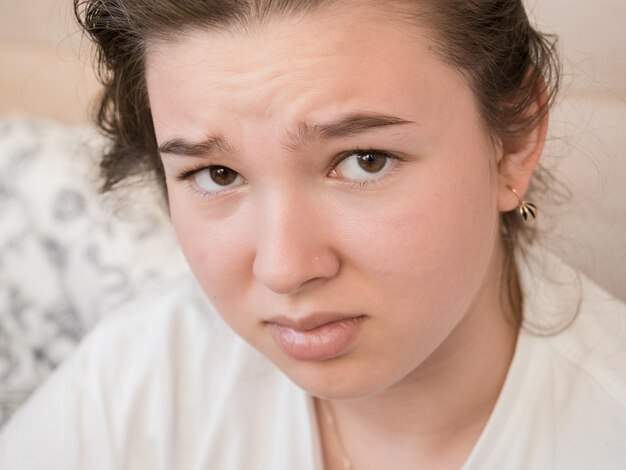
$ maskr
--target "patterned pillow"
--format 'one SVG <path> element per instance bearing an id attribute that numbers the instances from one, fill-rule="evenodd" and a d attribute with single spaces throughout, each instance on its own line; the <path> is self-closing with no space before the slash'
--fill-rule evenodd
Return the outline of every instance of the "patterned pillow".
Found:
<path id="1" fill-rule="evenodd" d="M 153 189 L 136 187 L 105 198 L 97 193 L 97 157 L 104 141 L 92 128 L 67 125 L 20 116 L 0 118 L 0 427 L 19 405 L 74 348 L 82 336 L 108 311 L 144 291 L 188 271 L 163 207 Z"/>

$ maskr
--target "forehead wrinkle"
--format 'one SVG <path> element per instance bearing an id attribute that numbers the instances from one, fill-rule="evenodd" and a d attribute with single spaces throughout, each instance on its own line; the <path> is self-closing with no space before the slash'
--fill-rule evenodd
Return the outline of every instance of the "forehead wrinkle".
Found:
<path id="1" fill-rule="evenodd" d="M 283 148 L 292 152 L 296 152 L 300 150 L 320 138 L 319 131 L 313 126 L 305 122 L 301 122 L 296 131 L 287 130 L 283 139 L 282 144 Z"/>

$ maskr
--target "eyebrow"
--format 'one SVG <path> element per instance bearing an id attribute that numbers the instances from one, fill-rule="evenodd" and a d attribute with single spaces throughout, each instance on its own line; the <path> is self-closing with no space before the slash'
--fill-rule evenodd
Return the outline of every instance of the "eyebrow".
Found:
<path id="1" fill-rule="evenodd" d="M 295 151 L 319 139 L 330 139 L 355 136 L 375 129 L 394 126 L 410 124 L 415 123 L 395 116 L 373 113 L 356 113 L 347 116 L 334 122 L 323 124 L 312 125 L 305 122 L 300 125 L 296 133 L 288 132 L 284 143 L 285 147 Z"/>
<path id="2" fill-rule="evenodd" d="M 290 150 L 296 151 L 317 140 L 347 137 L 358 135 L 375 129 L 415 123 L 395 116 L 373 113 L 355 113 L 328 124 L 311 124 L 304 122 L 299 125 L 297 132 L 288 132 L 283 142 L 284 146 Z M 158 147 L 158 151 L 163 154 L 198 157 L 205 156 L 218 152 L 233 155 L 235 151 L 225 138 L 218 136 L 209 136 L 202 140 L 194 142 L 178 137 L 166 141 Z"/>
<path id="3" fill-rule="evenodd" d="M 190 141 L 177 137 L 169 140 L 158 146 L 158 151 L 162 154 L 168 154 L 184 156 L 198 157 L 208 155 L 212 153 L 219 152 L 229 154 L 234 154 L 235 152 L 231 145 L 222 136 L 209 136 L 203 140 L 195 142 Z"/>

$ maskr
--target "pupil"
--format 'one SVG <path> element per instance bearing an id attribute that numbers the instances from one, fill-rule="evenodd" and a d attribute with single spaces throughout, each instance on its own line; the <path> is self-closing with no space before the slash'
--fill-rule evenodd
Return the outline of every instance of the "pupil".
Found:
<path id="1" fill-rule="evenodd" d="M 369 154 L 359 155 L 358 160 L 359 166 L 364 170 L 371 173 L 376 173 L 383 169 L 386 163 L 386 158 L 385 156 Z"/>
<path id="2" fill-rule="evenodd" d="M 211 178 L 215 183 L 222 186 L 226 186 L 234 182 L 238 174 L 228 168 L 218 166 L 211 168 L 210 172 Z"/>

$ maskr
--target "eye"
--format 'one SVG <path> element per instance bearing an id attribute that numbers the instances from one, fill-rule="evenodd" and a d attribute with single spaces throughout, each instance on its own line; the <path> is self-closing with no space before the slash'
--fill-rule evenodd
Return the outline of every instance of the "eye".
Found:
<path id="1" fill-rule="evenodd" d="M 390 168 L 394 157 L 382 152 L 369 151 L 353 151 L 345 155 L 333 170 L 331 176 L 356 181 L 364 181 L 378 179 Z"/>
<path id="2" fill-rule="evenodd" d="M 198 170 L 193 173 L 192 177 L 196 184 L 203 192 L 210 193 L 215 193 L 230 188 L 238 186 L 243 183 L 243 177 L 235 171 L 227 167 L 213 165 Z"/>

